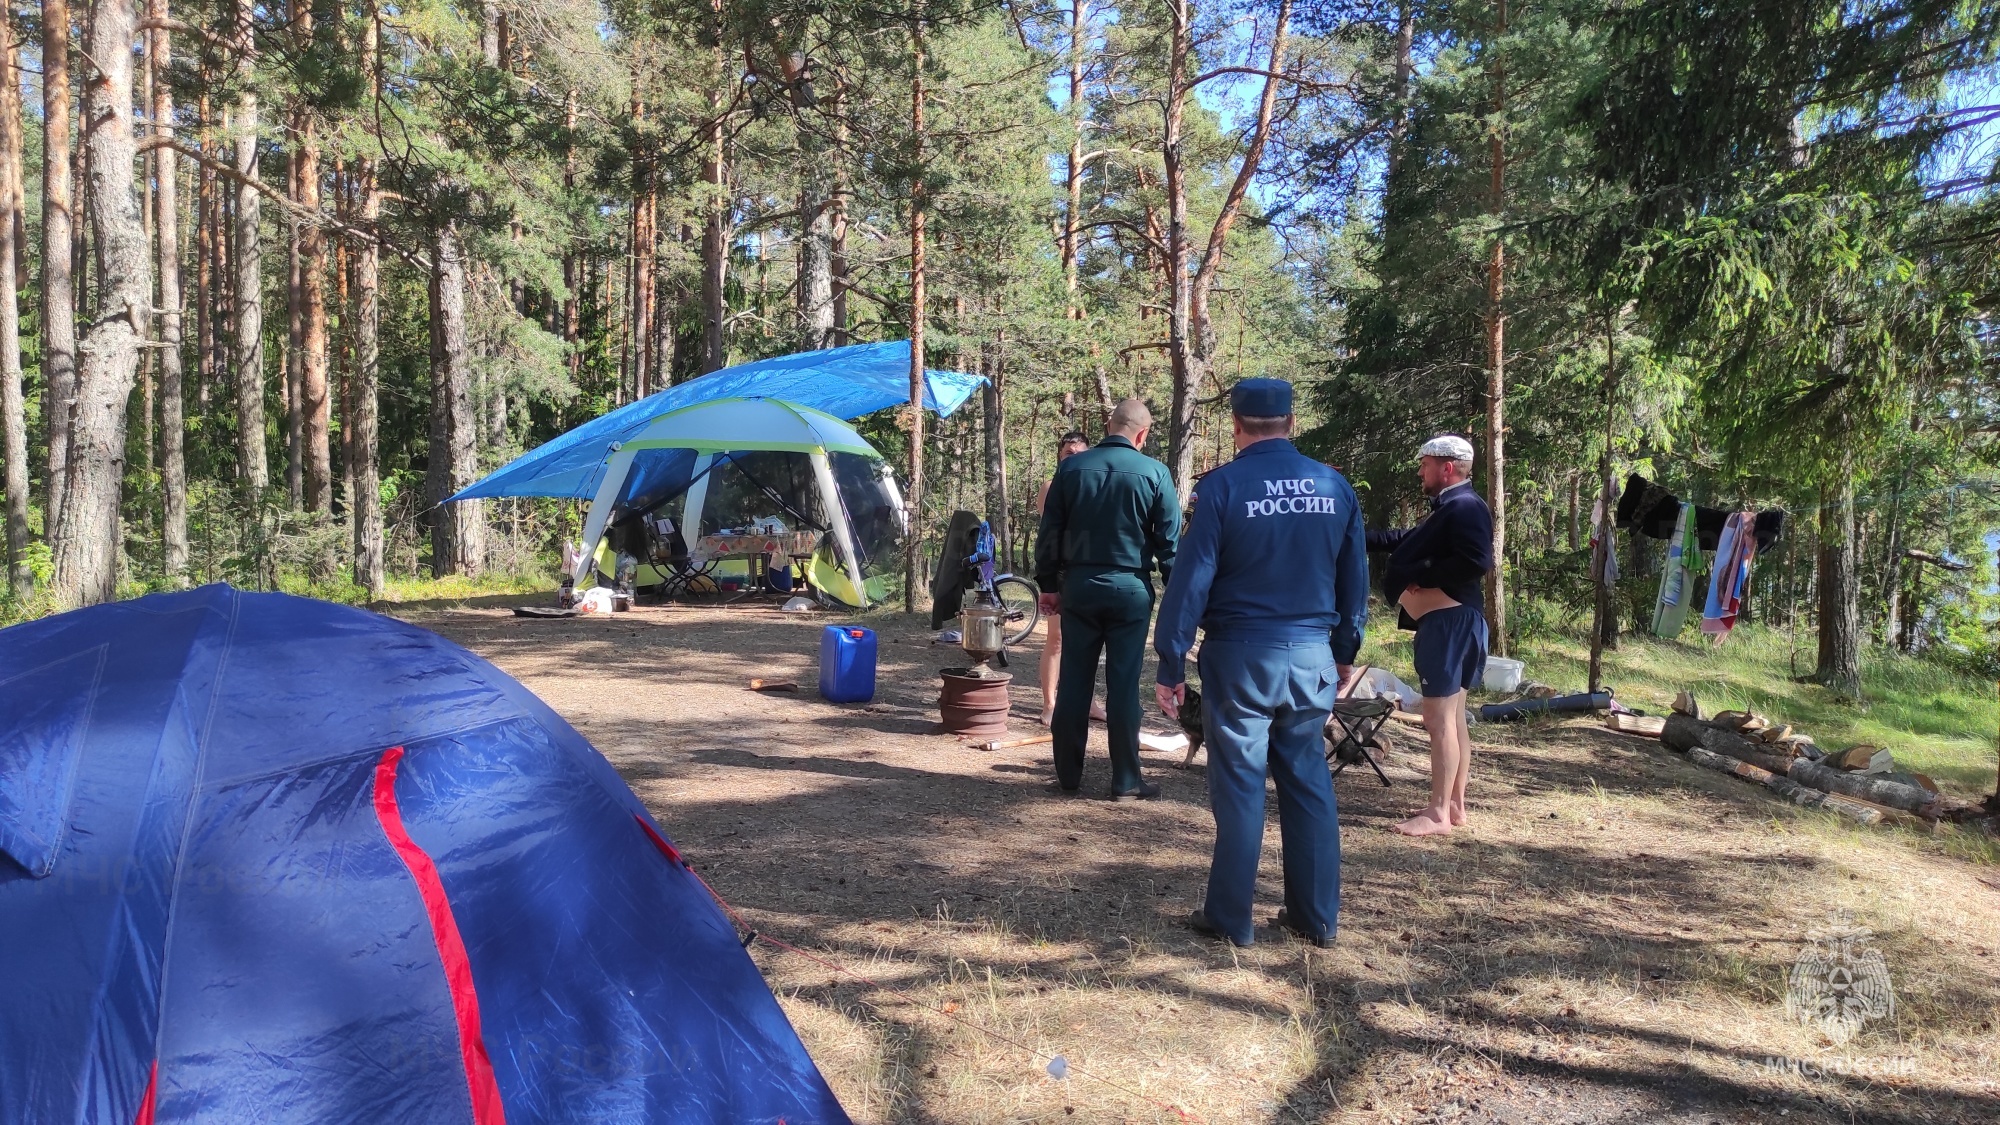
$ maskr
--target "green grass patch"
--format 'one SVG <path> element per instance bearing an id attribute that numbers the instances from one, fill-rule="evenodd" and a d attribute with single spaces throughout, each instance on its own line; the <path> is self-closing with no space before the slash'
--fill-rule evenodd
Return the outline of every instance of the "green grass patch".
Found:
<path id="1" fill-rule="evenodd" d="M 1810 674 L 1816 661 L 1813 634 L 1801 630 L 1795 646 L 1790 631 L 1756 625 L 1740 626 L 1719 646 L 1690 630 L 1675 642 L 1627 633 L 1615 651 L 1605 652 L 1603 680 L 1626 707 L 1664 715 L 1677 690 L 1690 690 L 1710 714 L 1725 709 L 1750 709 L 1796 728 L 1830 751 L 1864 743 L 1891 748 L 1900 766 L 1925 773 L 1958 797 L 1978 797 L 1993 792 L 2000 744 L 2000 686 L 1929 662 L 1873 647 L 1863 650 L 1863 702 L 1851 703 L 1815 684 L 1796 682 L 1794 676 Z M 1587 685 L 1589 648 L 1585 636 L 1562 632 L 1529 638 L 1512 655 L 1525 662 L 1527 678 L 1579 692 Z M 1410 678 L 1409 636 L 1380 619 L 1371 626 L 1362 658 Z"/>
<path id="2" fill-rule="evenodd" d="M 501 595 L 514 596 L 537 595 L 551 606 L 560 580 L 554 570 L 546 571 L 533 570 L 522 572 L 489 572 L 472 579 L 460 574 L 439 579 L 394 577 L 386 578 L 383 603 L 451 603 Z"/>

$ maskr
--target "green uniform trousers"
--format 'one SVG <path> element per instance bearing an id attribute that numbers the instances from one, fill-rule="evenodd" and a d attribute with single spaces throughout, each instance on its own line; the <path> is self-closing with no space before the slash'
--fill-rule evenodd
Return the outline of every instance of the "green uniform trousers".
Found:
<path id="1" fill-rule="evenodd" d="M 1064 576 L 1060 593 L 1062 644 L 1056 706 L 1052 720 L 1053 754 L 1059 785 L 1067 791 L 1080 788 L 1088 736 L 1088 718 L 1101 653 L 1105 663 L 1106 709 L 1114 794 L 1132 791 L 1142 784 L 1138 740 L 1141 711 L 1139 685 L 1154 593 L 1146 577 L 1129 571 L 1087 567 L 1070 569 Z"/>

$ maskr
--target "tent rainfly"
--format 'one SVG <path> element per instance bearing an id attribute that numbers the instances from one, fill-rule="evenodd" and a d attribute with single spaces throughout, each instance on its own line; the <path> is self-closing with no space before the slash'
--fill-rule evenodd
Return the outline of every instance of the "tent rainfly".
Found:
<path id="1" fill-rule="evenodd" d="M 351 607 L 218 585 L 85 609 L 0 630 L 0 1046 L 0 1123 L 228 1122 L 477 1125 L 637 1122 L 679 1125 L 848 1121 L 723 912 L 614 768 L 566 722 L 509 675 L 434 632 Z"/>
<path id="2" fill-rule="evenodd" d="M 628 442 L 659 417 L 682 408 L 713 400 L 754 396 L 779 399 L 849 420 L 909 401 L 910 346 L 907 340 L 808 351 L 722 369 L 661 391 L 596 418 L 528 452 L 451 497 L 451 501 L 493 497 L 561 497 L 590 500 L 597 491 L 607 452 L 615 444 Z M 983 376 L 942 370 L 926 370 L 924 406 L 944 418 L 952 415 L 986 380 Z"/>

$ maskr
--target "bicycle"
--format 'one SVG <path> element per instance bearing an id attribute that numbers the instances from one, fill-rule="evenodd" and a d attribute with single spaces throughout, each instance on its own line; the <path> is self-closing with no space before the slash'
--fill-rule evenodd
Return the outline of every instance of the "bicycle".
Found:
<path id="1" fill-rule="evenodd" d="M 1017 645 L 1031 634 L 1040 618 L 1039 588 L 1031 579 L 1009 573 L 994 574 L 996 541 L 987 522 L 982 520 L 975 541 L 975 552 L 964 560 L 965 576 L 964 586 L 978 601 L 999 605 L 1005 614 L 1004 642 L 1010 646 Z"/>

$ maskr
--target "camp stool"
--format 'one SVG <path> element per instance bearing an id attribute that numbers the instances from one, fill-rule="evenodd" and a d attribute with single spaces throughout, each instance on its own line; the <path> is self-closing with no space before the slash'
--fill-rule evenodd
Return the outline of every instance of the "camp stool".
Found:
<path id="1" fill-rule="evenodd" d="M 659 600 L 663 603 L 693 592 L 692 587 L 699 579 L 707 578 L 714 583 L 711 573 L 719 564 L 719 559 L 706 559 L 699 567 L 685 559 L 675 560 L 659 588 Z"/>
<path id="2" fill-rule="evenodd" d="M 1327 746 L 1326 756 L 1335 778 L 1348 766 L 1365 761 L 1386 787 L 1393 785 L 1382 770 L 1376 755 L 1386 756 L 1389 749 L 1388 740 L 1380 731 L 1396 708 L 1390 699 L 1378 697 L 1370 699 L 1341 699 L 1336 701 L 1324 730 Z"/>

